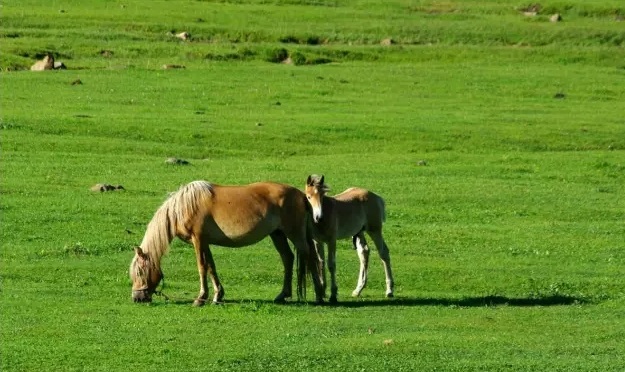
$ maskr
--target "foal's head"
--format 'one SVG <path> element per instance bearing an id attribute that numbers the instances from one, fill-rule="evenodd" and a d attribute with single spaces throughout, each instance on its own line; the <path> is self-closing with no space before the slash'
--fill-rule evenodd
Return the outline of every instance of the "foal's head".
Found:
<path id="1" fill-rule="evenodd" d="M 144 253 L 140 247 L 135 247 L 135 255 L 131 263 L 129 271 L 130 277 L 132 281 L 132 298 L 134 302 L 151 302 L 153 293 L 156 292 L 156 289 L 163 276 L 162 272 L 158 264 L 153 261 L 148 254 Z"/>
<path id="2" fill-rule="evenodd" d="M 309 175 L 307 179 L 305 190 L 306 197 L 312 208 L 313 215 L 313 219 L 315 223 L 319 222 L 323 218 L 322 205 L 322 201 L 324 196 L 329 189 L 329 188 L 324 182 L 324 176 L 313 175 Z"/>

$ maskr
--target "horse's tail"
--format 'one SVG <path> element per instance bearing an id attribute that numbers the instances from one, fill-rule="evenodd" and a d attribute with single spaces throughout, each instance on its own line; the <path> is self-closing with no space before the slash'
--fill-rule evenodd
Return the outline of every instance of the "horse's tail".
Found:
<path id="1" fill-rule="evenodd" d="M 297 262 L 298 268 L 297 272 L 298 288 L 298 300 L 306 300 L 306 284 L 307 276 L 310 276 L 315 286 L 315 294 L 319 295 L 317 286 L 321 286 L 322 284 L 321 278 L 322 272 L 320 266 L 319 257 L 313 238 L 313 230 L 311 213 L 306 212 L 306 230 L 305 237 L 307 248 L 305 255 L 297 251 Z"/>
<path id="2" fill-rule="evenodd" d="M 385 200 L 381 197 L 379 197 L 380 201 L 381 208 L 382 222 L 386 222 L 386 213 Z"/>
<path id="3" fill-rule="evenodd" d="M 297 293 L 298 301 L 305 301 L 306 297 L 306 278 L 308 271 L 308 261 L 311 256 L 311 231 L 309 234 L 309 217 L 307 212 L 306 214 L 306 223 L 305 242 L 308 248 L 305 252 L 300 252 L 300 249 L 295 249 L 296 254 L 297 270 Z"/>
<path id="4" fill-rule="evenodd" d="M 160 258 L 166 253 L 169 246 L 174 237 L 180 232 L 185 233 L 187 221 L 195 217 L 203 200 L 204 200 L 212 195 L 212 185 L 205 181 L 195 181 L 181 187 L 178 191 L 172 193 L 156 212 L 148 225 L 140 248 L 153 259 L 153 264 L 160 266 Z"/>
<path id="5" fill-rule="evenodd" d="M 297 273 L 297 293 L 298 301 L 305 301 L 306 297 L 306 285 L 307 263 L 307 258 L 303 256 L 303 254 L 296 249 Z"/>

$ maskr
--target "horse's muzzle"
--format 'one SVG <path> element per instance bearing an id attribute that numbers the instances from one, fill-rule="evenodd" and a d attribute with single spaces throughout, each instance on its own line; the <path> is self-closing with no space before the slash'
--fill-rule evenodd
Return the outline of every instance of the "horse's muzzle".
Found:
<path id="1" fill-rule="evenodd" d="M 142 303 L 151 302 L 152 300 L 151 295 L 148 291 L 148 290 L 143 289 L 145 290 L 133 290 L 132 293 L 132 298 L 135 303 Z"/>

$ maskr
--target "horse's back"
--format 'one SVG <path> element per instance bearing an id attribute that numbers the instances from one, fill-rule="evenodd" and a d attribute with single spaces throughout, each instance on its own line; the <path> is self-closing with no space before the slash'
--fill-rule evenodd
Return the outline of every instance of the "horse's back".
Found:
<path id="1" fill-rule="evenodd" d="M 352 187 L 333 197 L 338 201 L 338 204 L 342 204 L 344 209 L 350 209 L 355 215 L 360 215 L 364 222 L 366 229 L 380 230 L 385 219 L 385 203 L 383 198 L 377 194 L 364 188 Z"/>
<path id="2" fill-rule="evenodd" d="M 272 202 L 276 200 L 280 200 L 283 196 L 285 192 L 284 185 L 271 182 L 259 182 L 245 185 L 214 185 L 216 200 L 220 199 L 224 200 L 228 199 L 229 201 L 241 199 L 242 200 L 252 199 L 261 200 L 266 200 Z"/>
<path id="3" fill-rule="evenodd" d="M 383 209 L 384 202 L 383 198 L 377 194 L 373 192 L 363 188 L 355 187 L 351 187 L 339 194 L 334 196 L 335 199 L 341 201 L 357 201 L 364 204 L 368 204 L 374 207 L 380 208 L 381 206 Z"/>
<path id="4" fill-rule="evenodd" d="M 258 182 L 246 185 L 214 185 L 214 196 L 211 202 L 209 213 L 218 226 L 227 226 L 226 235 L 237 235 L 244 231 L 254 231 L 258 236 L 268 234 L 278 229 L 285 231 L 289 236 L 295 227 L 303 230 L 306 216 L 305 197 L 301 191 L 289 185 L 273 182 Z"/>

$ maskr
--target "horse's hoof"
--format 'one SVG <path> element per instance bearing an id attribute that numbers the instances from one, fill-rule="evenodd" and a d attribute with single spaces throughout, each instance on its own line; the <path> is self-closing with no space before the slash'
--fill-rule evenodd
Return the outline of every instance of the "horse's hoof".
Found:
<path id="1" fill-rule="evenodd" d="M 197 299 L 193 302 L 193 306 L 198 307 L 204 306 L 206 304 L 206 300 L 204 299 Z"/>
<path id="2" fill-rule="evenodd" d="M 275 298 L 273 302 L 275 303 L 273 304 L 286 304 L 286 298 L 281 296 L 279 296 Z"/>
<path id="3" fill-rule="evenodd" d="M 387 293 L 386 296 L 386 298 L 393 298 L 394 296 L 395 295 L 391 292 L 392 293 Z"/>
<path id="4" fill-rule="evenodd" d="M 213 302 L 223 302 L 223 299 L 225 295 L 225 291 L 222 286 L 221 288 L 217 291 L 215 296 L 214 297 Z"/>
<path id="5" fill-rule="evenodd" d="M 331 296 L 329 299 L 329 303 L 332 304 L 337 304 L 338 302 L 337 297 L 335 296 Z"/>
<path id="6" fill-rule="evenodd" d="M 225 303 L 222 301 L 216 301 L 214 300 L 210 303 L 215 306 L 222 305 Z"/>
<path id="7" fill-rule="evenodd" d="M 359 297 L 360 293 L 360 291 L 356 290 L 355 289 L 352 293 L 352 297 Z"/>

